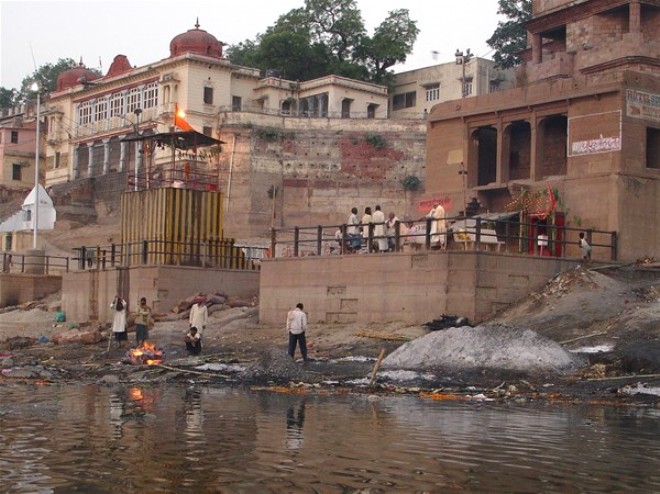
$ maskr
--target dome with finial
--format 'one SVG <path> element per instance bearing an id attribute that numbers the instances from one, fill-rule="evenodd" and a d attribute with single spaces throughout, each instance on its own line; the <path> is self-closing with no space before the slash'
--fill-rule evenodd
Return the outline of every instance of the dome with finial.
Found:
<path id="1" fill-rule="evenodd" d="M 99 74 L 85 67 L 81 58 L 78 66 L 64 71 L 60 73 L 56 81 L 55 91 L 62 91 L 69 88 L 95 80 L 101 77 Z"/>
<path id="2" fill-rule="evenodd" d="M 173 38 L 170 43 L 170 58 L 188 53 L 192 53 L 217 58 L 222 58 L 222 43 L 218 41 L 215 37 L 206 31 L 199 28 L 199 20 L 197 19 L 194 29 L 191 29 L 184 33 L 178 35 Z"/>

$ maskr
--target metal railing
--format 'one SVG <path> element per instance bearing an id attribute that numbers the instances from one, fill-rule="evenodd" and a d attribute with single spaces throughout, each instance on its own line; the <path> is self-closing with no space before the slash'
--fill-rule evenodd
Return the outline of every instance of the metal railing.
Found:
<path id="1" fill-rule="evenodd" d="M 537 225 L 533 223 L 508 220 L 488 220 L 477 217 L 466 219 L 472 222 L 467 228 L 464 217 L 446 217 L 447 230 L 432 234 L 432 219 L 398 222 L 385 235 L 375 236 L 373 223 L 356 225 L 360 234 L 351 236 L 349 224 L 325 225 L 271 229 L 271 257 L 299 257 L 382 252 L 378 247 L 378 239 L 387 240 L 387 252 L 424 249 L 473 250 L 494 250 L 501 253 L 512 253 L 564 258 L 582 258 L 579 247 L 579 233 L 583 232 L 587 241 L 592 247 L 591 258 L 616 261 L 618 257 L 618 238 L 616 232 L 554 225 Z"/>
<path id="2" fill-rule="evenodd" d="M 129 191 L 165 188 L 177 188 L 206 191 L 218 191 L 218 177 L 217 173 L 211 173 L 199 170 L 194 167 L 186 167 L 187 161 L 194 161 L 193 159 L 187 160 L 179 159 L 181 166 L 165 167 L 156 166 L 151 170 L 141 170 L 136 173 L 132 171 L 128 173 L 127 186 L 127 190 Z"/>
<path id="3" fill-rule="evenodd" d="M 68 272 L 70 267 L 70 261 L 68 257 L 44 255 L 26 254 L 11 252 L 2 252 L 2 273 L 24 273 L 54 275 L 60 274 L 63 272 Z"/>
<path id="4" fill-rule="evenodd" d="M 220 269 L 249 270 L 259 270 L 261 261 L 267 248 L 255 247 L 247 249 L 243 246 L 236 245 L 234 240 L 218 239 L 216 240 L 181 242 L 160 240 L 147 240 L 122 244 L 113 244 L 102 246 L 84 246 L 72 249 L 77 253 L 73 259 L 76 263 L 77 269 L 82 270 L 98 269 L 103 270 L 119 267 L 164 265 L 173 266 L 190 266 Z"/>

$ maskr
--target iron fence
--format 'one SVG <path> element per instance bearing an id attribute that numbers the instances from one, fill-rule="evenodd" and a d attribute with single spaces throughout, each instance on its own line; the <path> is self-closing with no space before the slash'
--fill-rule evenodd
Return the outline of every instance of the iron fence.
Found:
<path id="1" fill-rule="evenodd" d="M 547 224 L 540 226 L 530 221 L 503 219 L 448 217 L 446 221 L 447 227 L 446 231 L 433 232 L 432 225 L 435 220 L 429 218 L 421 220 L 398 222 L 384 235 L 374 235 L 374 223 L 356 225 L 360 233 L 353 236 L 348 224 L 284 228 L 271 229 L 271 244 L 269 255 L 276 257 L 297 257 L 334 255 L 360 253 L 367 254 L 381 252 L 378 240 L 387 240 L 386 252 L 398 252 L 406 250 L 491 250 L 502 253 L 512 253 L 564 258 L 580 258 L 579 234 L 584 233 L 587 241 L 592 247 L 591 257 L 595 259 L 617 261 L 617 232 Z"/>
<path id="2" fill-rule="evenodd" d="M 2 252 L 2 271 L 5 273 L 25 273 L 36 274 L 57 275 L 63 272 L 68 272 L 70 267 L 70 262 L 69 257 L 32 254 L 26 254 L 11 252 Z"/>
<path id="3" fill-rule="evenodd" d="M 173 266 L 185 266 L 206 267 L 220 269 L 251 270 L 259 270 L 261 261 L 267 248 L 263 247 L 247 247 L 236 244 L 234 240 L 218 239 L 216 240 L 180 242 L 181 241 L 151 240 L 101 246 L 84 246 L 72 249 L 76 252 L 74 259 L 78 270 L 99 269 L 103 270 L 118 267 L 166 265 Z"/>

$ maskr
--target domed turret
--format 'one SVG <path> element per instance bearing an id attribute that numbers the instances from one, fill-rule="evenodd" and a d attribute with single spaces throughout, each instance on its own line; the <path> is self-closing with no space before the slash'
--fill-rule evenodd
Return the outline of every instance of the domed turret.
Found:
<path id="1" fill-rule="evenodd" d="M 56 91 L 60 91 L 95 80 L 101 77 L 100 75 L 85 67 L 81 60 L 78 66 L 62 72 L 58 77 L 56 81 Z"/>
<path id="2" fill-rule="evenodd" d="M 197 21 L 195 28 L 174 37 L 170 43 L 170 58 L 189 53 L 193 53 L 218 58 L 222 58 L 222 43 L 218 41 L 215 37 L 204 30 L 199 29 L 199 22 Z"/>

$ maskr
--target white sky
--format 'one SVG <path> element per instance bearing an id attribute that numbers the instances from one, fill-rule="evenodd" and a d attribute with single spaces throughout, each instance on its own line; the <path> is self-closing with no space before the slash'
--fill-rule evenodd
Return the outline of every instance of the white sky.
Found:
<path id="1" fill-rule="evenodd" d="M 60 58 L 81 59 L 89 68 L 99 68 L 100 59 L 102 72 L 106 73 L 115 55 L 125 54 L 133 66 L 142 66 L 169 56 L 169 43 L 174 36 L 193 28 L 198 16 L 201 27 L 227 45 L 253 38 L 275 22 L 280 15 L 304 5 L 304 0 L 242 0 L 234 1 L 112 0 L 62 1 L 0 0 L 0 87 L 18 88 L 23 78 L 34 72 L 35 68 L 47 63 L 54 63 Z M 455 50 L 470 48 L 475 55 L 491 58 L 492 54 L 485 41 L 491 36 L 497 25 L 497 0 L 356 0 L 369 34 L 384 20 L 390 10 L 407 8 L 421 31 L 406 64 L 393 67 L 396 73 L 454 60 Z"/>

